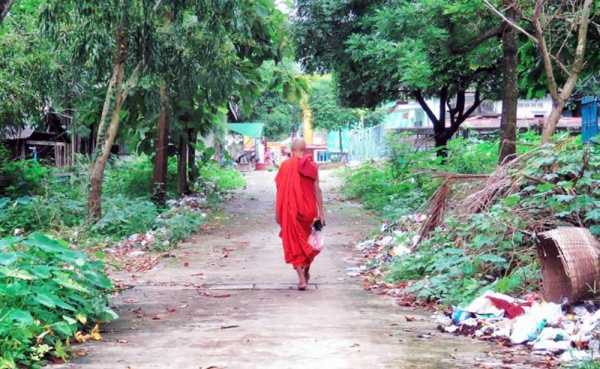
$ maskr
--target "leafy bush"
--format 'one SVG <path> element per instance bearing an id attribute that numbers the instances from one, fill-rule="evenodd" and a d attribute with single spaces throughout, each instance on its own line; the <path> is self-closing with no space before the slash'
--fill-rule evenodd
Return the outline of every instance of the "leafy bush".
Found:
<path id="1" fill-rule="evenodd" d="M 385 217 L 424 211 L 424 203 L 430 198 L 429 209 L 440 221 L 429 226 L 429 238 L 423 240 L 413 254 L 396 257 L 385 278 L 392 283 L 409 283 L 407 290 L 420 298 L 441 300 L 444 304 L 454 304 L 468 301 L 487 289 L 518 294 L 538 289 L 541 279 L 534 242 L 533 234 L 563 226 L 588 227 L 593 234 L 600 236 L 600 151 L 599 145 L 583 146 L 579 139 L 570 138 L 553 145 L 539 146 L 539 136 L 529 132 L 520 136 L 519 158 L 507 165 L 497 169 L 497 143 L 477 139 L 453 140 L 449 146 L 449 157 L 443 166 L 431 152 L 422 153 L 400 146 L 393 147 L 389 161 L 368 164 L 354 169 L 346 169 L 344 191 Z M 451 176 L 447 172 L 489 174 L 496 169 L 491 177 Z M 444 180 L 449 190 L 447 195 L 442 191 L 432 194 Z"/>
<path id="2" fill-rule="evenodd" d="M 124 158 L 118 158 L 114 160 L 106 172 L 105 176 L 104 197 L 108 197 L 121 194 L 134 198 L 142 197 L 149 198 L 152 194 L 153 166 L 151 157 L 144 154 L 134 155 Z M 168 159 L 167 178 L 167 192 L 170 197 L 174 197 L 177 192 L 177 159 L 173 157 Z"/>
<path id="3" fill-rule="evenodd" d="M 124 195 L 119 194 L 114 196 L 103 198 L 103 209 L 104 215 L 100 221 L 91 226 L 90 230 L 94 233 L 101 235 L 108 235 L 112 238 L 124 238 L 131 234 L 145 232 L 154 228 L 158 212 L 155 204 L 150 201 L 142 199 L 133 199 L 125 197 Z"/>
<path id="4" fill-rule="evenodd" d="M 492 172 L 497 166 L 499 151 L 499 144 L 498 140 L 485 140 L 475 137 L 468 138 L 459 138 L 453 139 L 448 142 L 448 156 L 446 164 L 444 166 L 444 170 L 455 173 L 476 174 L 484 174 Z"/>
<path id="5" fill-rule="evenodd" d="M 34 233 L 26 238 L 10 238 L 0 239 L 0 295 L 2 303 L 0 307 L 0 360 L 0 368 L 16 368 L 17 365 L 35 368 L 43 363 L 43 357 L 48 353 L 65 359 L 69 339 L 82 330 L 92 326 L 95 322 L 111 320 L 118 316 L 107 306 L 109 293 L 112 289 L 112 283 L 104 274 L 104 266 L 102 261 L 89 261 L 83 252 L 70 250 L 66 243 L 51 239 L 38 233 Z"/>
<path id="6" fill-rule="evenodd" d="M 199 212 L 195 212 L 185 208 L 180 208 L 176 211 L 171 213 L 170 216 L 163 220 L 166 231 L 166 236 L 170 245 L 175 245 L 179 242 L 185 239 L 198 230 L 204 221 L 204 216 Z"/>
<path id="7" fill-rule="evenodd" d="M 557 144 L 538 147 L 498 170 L 487 184 L 491 187 L 469 183 L 472 188 L 469 192 L 461 184 L 455 184 L 452 192 L 443 202 L 452 205 L 445 219 L 431 234 L 431 238 L 421 243 L 416 253 L 396 262 L 388 276 L 391 281 L 402 282 L 409 280 L 420 280 L 408 289 L 423 298 L 432 297 L 439 298 L 449 304 L 469 300 L 484 289 L 492 288 L 497 291 L 520 293 L 538 288 L 541 280 L 534 243 L 534 234 L 563 226 L 587 227 L 594 235 L 600 235 L 600 175 L 600 149 L 595 145 L 583 147 L 578 139 L 569 139 Z M 455 251 L 460 256 L 448 255 Z M 465 198 L 465 191 L 472 196 Z"/>
<path id="8" fill-rule="evenodd" d="M 403 180 L 396 180 L 393 173 L 387 164 L 380 164 L 373 162 L 363 164 L 359 168 L 347 169 L 343 172 L 344 180 L 343 192 L 352 199 L 360 200 L 367 208 L 375 211 L 387 218 L 395 218 L 415 211 L 415 209 L 425 202 L 432 192 L 428 187 L 424 186 L 413 178 L 407 178 Z"/>
<path id="9" fill-rule="evenodd" d="M 236 188 L 244 186 L 246 182 L 241 173 L 235 170 L 229 168 L 225 168 L 212 163 L 211 164 L 205 165 L 199 168 L 199 180 L 197 185 L 202 189 L 204 187 L 209 183 L 214 184 L 216 191 L 223 193 Z"/>
<path id="10" fill-rule="evenodd" d="M 51 171 L 50 167 L 41 164 L 31 159 L 29 160 L 23 160 L 4 163 L 3 169 L 6 180 L 6 191 L 11 193 L 15 196 L 36 195 L 44 193 L 45 183 L 49 178 Z"/>

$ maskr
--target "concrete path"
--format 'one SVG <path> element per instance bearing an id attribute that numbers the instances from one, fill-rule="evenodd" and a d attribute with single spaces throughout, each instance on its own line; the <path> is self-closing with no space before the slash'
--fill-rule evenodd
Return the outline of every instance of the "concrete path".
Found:
<path id="1" fill-rule="evenodd" d="M 466 338 L 437 333 L 428 313 L 401 309 L 391 299 L 374 295 L 363 290 L 358 279 L 347 277 L 345 269 L 356 264 L 351 245 L 376 226 L 374 219 L 364 215 L 359 206 L 342 200 L 336 192 L 341 182 L 324 170 L 322 177 L 328 220 L 325 249 L 313 264 L 311 284 L 307 291 L 296 291 L 297 277 L 292 268 L 285 264 L 273 212 L 275 193 L 273 172 L 249 172 L 247 189 L 238 192 L 222 214 L 215 215 L 218 226 L 210 234 L 197 236 L 174 252 L 175 257 L 166 259 L 155 269 L 142 275 L 122 276 L 133 287 L 113 300 L 121 319 L 102 326 L 103 340 L 73 346 L 84 356 L 52 368 L 122 369 L 171 368 L 230 368 L 472 368 L 490 359 L 484 352 L 491 350 L 489 345 Z"/>

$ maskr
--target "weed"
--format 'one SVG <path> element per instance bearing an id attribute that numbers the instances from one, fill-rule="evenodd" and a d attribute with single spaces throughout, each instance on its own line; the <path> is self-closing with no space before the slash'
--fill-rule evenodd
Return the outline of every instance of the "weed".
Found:
<path id="1" fill-rule="evenodd" d="M 38 233 L 34 233 L 26 238 L 10 238 L 0 239 L 0 294 L 2 301 L 0 308 L 0 334 L 3 338 L 0 342 L 0 368 L 14 368 L 20 366 L 36 368 L 43 364 L 42 358 L 49 352 L 65 360 L 67 354 L 65 350 L 71 337 L 81 330 L 91 327 L 95 322 L 111 320 L 118 316 L 107 306 L 109 293 L 112 289 L 112 283 L 104 274 L 104 266 L 101 261 L 89 261 L 83 252 L 71 250 L 65 242 L 54 240 Z"/>

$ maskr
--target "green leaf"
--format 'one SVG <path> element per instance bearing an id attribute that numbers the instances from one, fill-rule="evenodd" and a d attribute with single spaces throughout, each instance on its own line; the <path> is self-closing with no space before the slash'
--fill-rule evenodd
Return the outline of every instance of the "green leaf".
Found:
<path id="1" fill-rule="evenodd" d="M 549 183 L 547 184 L 540 184 L 536 186 L 536 190 L 542 192 L 547 192 L 553 190 L 554 186 L 554 185 Z"/>
<path id="2" fill-rule="evenodd" d="M 77 324 L 77 320 L 74 319 L 64 315 L 62 316 L 65 321 L 70 325 L 75 325 Z"/>
<path id="3" fill-rule="evenodd" d="M 39 303 L 52 309 L 55 308 L 56 305 L 51 297 L 47 295 L 43 294 L 38 294 L 33 298 L 35 302 Z"/>
<path id="4" fill-rule="evenodd" d="M 507 206 L 512 207 L 518 205 L 520 200 L 520 195 L 518 194 L 514 194 L 510 196 L 509 196 L 504 199 L 504 204 Z"/>
<path id="5" fill-rule="evenodd" d="M 24 239 L 21 237 L 9 237 L 1 239 L 0 240 L 0 250 L 5 249 L 17 243 L 22 241 Z"/>
<path id="6" fill-rule="evenodd" d="M 506 263 L 506 259 L 500 256 L 493 254 L 484 254 L 476 257 L 476 261 L 481 262 L 501 263 Z"/>
<path id="7" fill-rule="evenodd" d="M 20 323 L 23 325 L 32 325 L 35 323 L 33 318 L 29 312 L 28 311 L 20 310 L 14 310 L 6 317 L 10 320 L 12 320 Z"/>
<path id="8" fill-rule="evenodd" d="M 556 195 L 554 196 L 558 203 L 568 203 L 572 201 L 575 197 L 576 196 L 570 195 Z"/>
<path id="9" fill-rule="evenodd" d="M 83 274 L 87 280 L 95 285 L 108 290 L 112 289 L 113 286 L 111 280 L 104 275 L 98 272 L 94 271 L 87 270 L 83 272 Z"/>
<path id="10" fill-rule="evenodd" d="M 25 245 L 38 248 L 44 251 L 49 252 L 56 253 L 60 253 L 68 249 L 64 244 L 63 244 L 55 240 L 50 239 L 46 236 L 36 232 L 30 235 L 23 243 Z"/>
<path id="11" fill-rule="evenodd" d="M 17 259 L 17 254 L 13 252 L 14 253 L 0 254 L 0 265 L 8 266 L 17 262 L 18 258 Z"/>
<path id="12" fill-rule="evenodd" d="M 76 327 L 71 326 L 65 322 L 59 322 L 52 325 L 52 330 L 57 333 L 62 337 L 69 337 L 75 333 Z"/>
<path id="13" fill-rule="evenodd" d="M 25 196 L 17 198 L 16 203 L 20 205 L 27 205 L 31 203 L 32 201 L 32 197 L 30 196 Z"/>
<path id="14" fill-rule="evenodd" d="M 594 225 L 590 227 L 589 228 L 590 232 L 594 235 L 596 236 L 600 236 L 600 225 Z"/>

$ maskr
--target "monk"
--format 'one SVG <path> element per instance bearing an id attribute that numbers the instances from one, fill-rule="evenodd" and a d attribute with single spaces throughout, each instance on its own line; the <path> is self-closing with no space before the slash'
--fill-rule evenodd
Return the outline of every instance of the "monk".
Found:
<path id="1" fill-rule="evenodd" d="M 312 224 L 318 218 L 324 227 L 325 219 L 323 208 L 322 193 L 319 184 L 318 168 L 310 156 L 305 156 L 306 145 L 304 140 L 297 138 L 292 141 L 291 151 L 292 157 L 282 163 L 275 179 L 277 189 L 276 208 L 276 220 L 281 228 L 280 236 L 282 239 L 285 259 L 286 263 L 291 264 L 298 274 L 299 282 L 298 289 L 303 291 L 307 288 L 310 277 L 309 270 L 312 262 L 319 252 L 312 249 L 308 242 Z"/>

